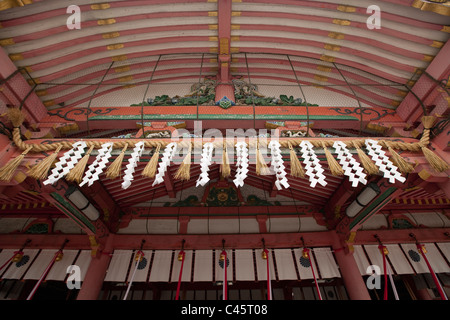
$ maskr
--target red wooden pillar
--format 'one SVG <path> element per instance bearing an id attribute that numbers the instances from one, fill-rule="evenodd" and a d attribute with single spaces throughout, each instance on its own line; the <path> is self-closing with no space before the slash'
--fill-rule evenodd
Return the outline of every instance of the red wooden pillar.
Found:
<path id="1" fill-rule="evenodd" d="M 371 300 L 366 284 L 360 273 L 352 252 L 348 252 L 348 250 L 345 250 L 343 245 L 337 233 L 333 233 L 332 238 L 332 247 L 334 251 L 335 255 L 343 280 L 346 289 L 349 297 L 352 300 Z"/>
<path id="2" fill-rule="evenodd" d="M 113 247 L 113 235 L 109 234 L 103 250 L 98 253 L 95 257 L 92 257 L 91 262 L 88 269 L 86 274 L 80 291 L 77 297 L 77 300 L 97 300 L 100 293 L 109 264 Z"/>

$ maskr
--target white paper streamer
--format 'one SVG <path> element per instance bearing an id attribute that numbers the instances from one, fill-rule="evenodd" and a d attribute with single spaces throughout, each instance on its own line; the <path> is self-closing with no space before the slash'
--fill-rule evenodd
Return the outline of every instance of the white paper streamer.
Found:
<path id="1" fill-rule="evenodd" d="M 101 149 L 98 150 L 98 154 L 95 160 L 88 168 L 84 176 L 82 181 L 79 185 L 80 187 L 87 183 L 90 187 L 95 181 L 99 179 L 99 176 L 103 171 L 108 161 L 111 156 L 111 154 L 113 147 L 113 143 L 106 143 L 102 145 Z"/>
<path id="2" fill-rule="evenodd" d="M 126 189 L 130 186 L 133 179 L 133 175 L 138 164 L 140 157 L 142 154 L 144 150 L 144 141 L 139 141 L 141 142 L 136 143 L 130 158 L 126 167 L 127 168 L 124 173 L 125 174 L 123 179 L 122 188 L 122 189 Z"/>
<path id="3" fill-rule="evenodd" d="M 53 168 L 51 175 L 43 183 L 44 185 L 53 184 L 68 173 L 76 164 L 81 158 L 87 145 L 84 141 L 79 141 L 73 144 L 73 148 L 65 153 L 59 160 L 56 164 L 54 170 Z"/>
<path id="4" fill-rule="evenodd" d="M 357 187 L 358 183 L 367 184 L 366 175 L 363 171 L 364 169 L 355 159 L 348 149 L 347 150 L 346 144 L 341 141 L 334 141 L 333 147 L 337 155 L 337 158 L 344 171 L 344 175 L 348 176 L 351 183 L 352 181 L 352 187 Z"/>
<path id="5" fill-rule="evenodd" d="M 212 143 L 204 143 L 202 154 L 200 166 L 201 168 L 201 173 L 197 181 L 196 186 L 200 186 L 199 185 L 203 186 L 210 180 L 209 177 L 209 166 L 211 165 L 212 157 L 212 153 L 214 149 L 214 147 Z"/>
<path id="6" fill-rule="evenodd" d="M 314 151 L 313 146 L 309 141 L 302 141 L 300 144 L 302 155 L 304 159 L 305 167 L 306 171 L 305 174 L 309 176 L 310 186 L 314 188 L 318 182 L 321 186 L 325 186 L 328 184 L 325 180 L 325 175 L 323 175 L 324 170 L 321 165 L 320 161 Z"/>
<path id="7" fill-rule="evenodd" d="M 235 144 L 236 149 L 237 159 L 236 164 L 237 168 L 235 178 L 233 181 L 236 187 L 243 187 L 245 178 L 247 177 L 249 163 L 247 143 L 245 142 L 239 142 Z"/>
<path id="8" fill-rule="evenodd" d="M 167 169 L 167 168 L 170 164 L 177 149 L 177 144 L 173 142 L 169 144 L 168 144 L 165 149 L 159 165 L 157 174 L 155 175 L 155 179 L 152 185 L 153 186 L 154 186 L 163 182 L 164 180 L 165 173 Z"/>
<path id="9" fill-rule="evenodd" d="M 275 140 L 271 140 L 269 144 L 269 148 L 271 149 L 271 157 L 272 155 L 271 164 L 271 169 L 275 172 L 276 178 L 275 185 L 279 191 L 283 188 L 281 187 L 288 188 L 291 186 L 288 183 L 286 176 L 285 167 L 283 163 L 280 147 L 281 146 L 279 142 Z"/>
<path id="10" fill-rule="evenodd" d="M 368 153 L 372 159 L 378 167 L 381 172 L 383 172 L 385 178 L 389 179 L 389 183 L 395 183 L 395 179 L 403 183 L 407 180 L 397 171 L 398 168 L 393 164 L 385 154 L 385 152 L 376 140 L 368 139 L 365 142 Z"/>

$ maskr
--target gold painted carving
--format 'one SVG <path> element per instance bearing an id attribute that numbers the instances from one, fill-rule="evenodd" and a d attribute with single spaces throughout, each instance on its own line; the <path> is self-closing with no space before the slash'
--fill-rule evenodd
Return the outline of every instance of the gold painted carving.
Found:
<path id="1" fill-rule="evenodd" d="M 118 32 L 109 32 L 111 33 L 106 33 L 102 35 L 102 38 L 106 39 L 115 38 L 120 36 L 120 33 Z"/>
<path id="2" fill-rule="evenodd" d="M 324 49 L 331 51 L 336 51 L 334 52 L 340 51 L 341 47 L 337 45 L 329 44 L 325 44 L 324 47 Z"/>
<path id="3" fill-rule="evenodd" d="M 333 19 L 332 23 L 335 24 L 345 26 L 349 26 L 351 23 L 351 21 L 347 20 L 337 19 Z"/>
<path id="4" fill-rule="evenodd" d="M 336 40 L 341 40 L 345 38 L 345 35 L 342 33 L 334 32 L 330 32 L 328 35 L 329 38 L 338 39 Z"/>
<path id="5" fill-rule="evenodd" d="M 91 5 L 91 9 L 94 10 L 103 10 L 108 9 L 110 8 L 110 4 L 106 3 L 102 3 L 104 4 L 95 4 Z"/>
<path id="6" fill-rule="evenodd" d="M 338 11 L 351 13 L 352 12 L 356 12 L 356 8 L 351 6 L 339 5 L 337 8 Z"/>
<path id="7" fill-rule="evenodd" d="M 106 25 L 115 24 L 116 22 L 117 21 L 113 18 L 108 18 L 110 19 L 106 19 L 98 20 L 97 23 L 99 25 Z"/>
<path id="8" fill-rule="evenodd" d="M 414 0 L 411 6 L 415 8 L 419 9 L 423 11 L 429 11 L 442 15 L 446 16 L 450 16 L 450 1 L 444 0 L 430 0 L 426 1 L 422 0 Z"/>
<path id="9" fill-rule="evenodd" d="M 108 51 L 109 50 L 113 50 L 122 49 L 124 46 L 124 44 L 112 44 L 114 45 L 109 45 L 106 47 Z"/>

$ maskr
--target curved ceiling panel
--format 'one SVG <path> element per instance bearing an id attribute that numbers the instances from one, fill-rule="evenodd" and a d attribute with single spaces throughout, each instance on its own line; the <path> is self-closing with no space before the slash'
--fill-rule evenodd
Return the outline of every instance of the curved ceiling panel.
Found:
<path id="1" fill-rule="evenodd" d="M 151 0 L 131 1 L 115 0 L 104 3 L 92 3 L 93 1 L 48 0 L 40 1 L 21 7 L 0 11 L 0 43 L 17 67 L 23 67 L 39 85 L 36 92 L 50 109 L 58 106 L 75 107 L 95 98 L 134 86 L 144 85 L 151 78 L 155 83 L 167 81 L 198 82 L 200 71 L 203 76 L 218 76 L 221 39 L 226 37 L 231 55 L 230 74 L 234 77 L 248 77 L 270 81 L 298 82 L 306 86 L 322 86 L 327 90 L 358 98 L 360 103 L 394 109 L 406 94 L 405 86 L 416 72 L 426 68 L 448 39 L 448 16 L 423 7 L 417 1 L 387 0 L 375 3 L 381 10 L 381 29 L 369 29 L 366 22 L 370 15 L 367 11 L 373 0 L 348 0 L 344 6 L 337 0 L 320 1 L 264 0 L 221 1 L 216 0 L 164 1 Z M 66 25 L 68 15 L 67 7 L 76 4 L 81 9 L 81 30 L 69 30 Z M 100 80 L 104 86 L 98 89 Z"/>

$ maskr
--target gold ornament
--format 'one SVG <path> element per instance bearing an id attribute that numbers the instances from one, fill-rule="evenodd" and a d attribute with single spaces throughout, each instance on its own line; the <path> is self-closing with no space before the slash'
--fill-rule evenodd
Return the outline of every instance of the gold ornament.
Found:
<path id="1" fill-rule="evenodd" d="M 308 259 L 309 259 L 309 254 L 308 250 L 303 250 L 302 254 L 303 258 Z"/>
<path id="2" fill-rule="evenodd" d="M 56 258 L 55 261 L 59 261 L 62 260 L 62 259 L 64 255 L 61 251 L 60 253 L 58 253 Z"/>
<path id="3" fill-rule="evenodd" d="M 262 255 L 261 253 L 262 257 L 262 259 L 267 259 L 267 252 L 266 251 L 262 251 Z"/>
<path id="4" fill-rule="evenodd" d="M 427 251 L 425 247 L 425 245 L 421 244 L 420 246 L 422 251 L 424 254 L 428 252 Z"/>
<path id="5" fill-rule="evenodd" d="M 178 255 L 178 261 L 182 261 L 184 257 L 184 252 L 180 252 Z"/>
<path id="6" fill-rule="evenodd" d="M 23 257 L 23 254 L 22 253 L 18 253 L 13 257 L 12 261 L 15 263 L 16 263 L 21 261 Z"/>

